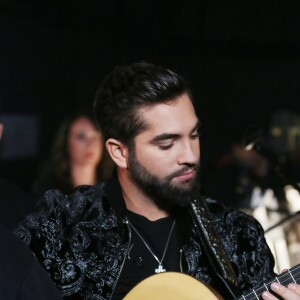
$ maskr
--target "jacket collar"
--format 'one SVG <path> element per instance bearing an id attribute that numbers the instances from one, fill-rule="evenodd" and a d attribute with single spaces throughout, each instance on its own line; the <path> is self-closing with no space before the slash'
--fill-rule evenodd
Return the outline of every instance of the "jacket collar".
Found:
<path id="1" fill-rule="evenodd" d="M 114 210 L 118 218 L 122 219 L 121 220 L 125 218 L 126 211 L 126 207 L 122 192 L 122 190 L 116 173 L 114 173 L 112 177 L 107 183 L 106 193 L 108 202 Z"/>

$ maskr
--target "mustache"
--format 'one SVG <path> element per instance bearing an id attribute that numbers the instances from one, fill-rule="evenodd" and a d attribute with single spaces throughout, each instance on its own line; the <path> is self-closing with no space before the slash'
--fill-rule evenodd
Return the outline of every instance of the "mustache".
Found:
<path id="1" fill-rule="evenodd" d="M 180 176 L 188 172 L 192 171 L 196 171 L 196 174 L 199 169 L 200 164 L 194 165 L 193 166 L 189 165 L 187 165 L 184 166 L 180 169 L 176 171 L 175 171 L 167 176 L 167 179 L 170 180 L 174 177 Z"/>

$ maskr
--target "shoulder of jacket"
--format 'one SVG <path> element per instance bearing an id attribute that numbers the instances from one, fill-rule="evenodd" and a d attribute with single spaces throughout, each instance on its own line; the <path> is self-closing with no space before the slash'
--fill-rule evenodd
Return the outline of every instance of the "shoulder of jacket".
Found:
<path id="1" fill-rule="evenodd" d="M 238 219 L 243 219 L 248 221 L 246 222 L 250 222 L 257 223 L 257 220 L 253 217 L 237 209 L 226 205 L 218 201 L 208 197 L 202 197 L 199 201 L 201 206 L 201 204 L 206 207 L 210 214 L 216 217 L 226 218 L 228 217 Z"/>
<path id="2" fill-rule="evenodd" d="M 63 194 L 60 190 L 54 189 L 46 191 L 39 201 L 33 213 L 34 216 L 41 215 L 45 217 L 51 216 L 56 217 L 65 215 L 69 220 L 76 218 L 85 214 L 90 214 L 92 209 L 94 214 L 102 208 L 103 195 L 105 194 L 105 183 L 101 183 L 94 186 L 80 186 L 74 189 L 71 194 Z"/>

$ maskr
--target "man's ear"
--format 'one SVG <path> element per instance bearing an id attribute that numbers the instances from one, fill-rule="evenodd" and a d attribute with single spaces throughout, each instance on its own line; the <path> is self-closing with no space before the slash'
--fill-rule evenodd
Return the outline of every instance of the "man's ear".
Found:
<path id="1" fill-rule="evenodd" d="M 124 144 L 117 140 L 112 138 L 111 138 L 106 141 L 106 148 L 110 156 L 117 166 L 121 168 L 127 168 L 128 166 L 128 149 Z"/>
<path id="2" fill-rule="evenodd" d="M 1 139 L 4 129 L 4 127 L 3 123 L 0 123 L 0 139 Z"/>

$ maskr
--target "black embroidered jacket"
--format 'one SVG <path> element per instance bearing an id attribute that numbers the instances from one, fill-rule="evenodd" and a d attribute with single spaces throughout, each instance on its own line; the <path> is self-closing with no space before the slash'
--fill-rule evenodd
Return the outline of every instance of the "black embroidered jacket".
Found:
<path id="1" fill-rule="evenodd" d="M 83 186 L 76 189 L 73 194 L 68 196 L 61 193 L 57 190 L 51 190 L 45 193 L 34 213 L 28 216 L 15 232 L 32 250 L 46 269 L 61 292 L 65 299 L 74 299 L 97 300 L 111 299 L 129 247 L 130 239 L 129 228 L 124 217 L 124 203 L 119 185 L 114 182 L 104 183 L 91 187 Z M 202 202 L 195 200 L 188 214 L 192 224 L 189 228 L 190 235 L 182 250 L 181 261 L 182 271 L 196 278 L 209 283 L 211 279 L 209 273 L 201 264 L 203 249 L 203 243 L 208 248 L 217 264 L 221 274 L 226 275 L 226 262 L 230 264 L 236 278 L 236 283 L 242 292 L 246 292 L 251 289 L 274 276 L 273 270 L 274 261 L 263 235 L 263 230 L 257 221 L 241 212 L 228 208 L 213 200 L 206 199 Z M 213 228 L 215 233 L 208 232 Z M 208 235 L 210 240 L 205 239 Z"/>

